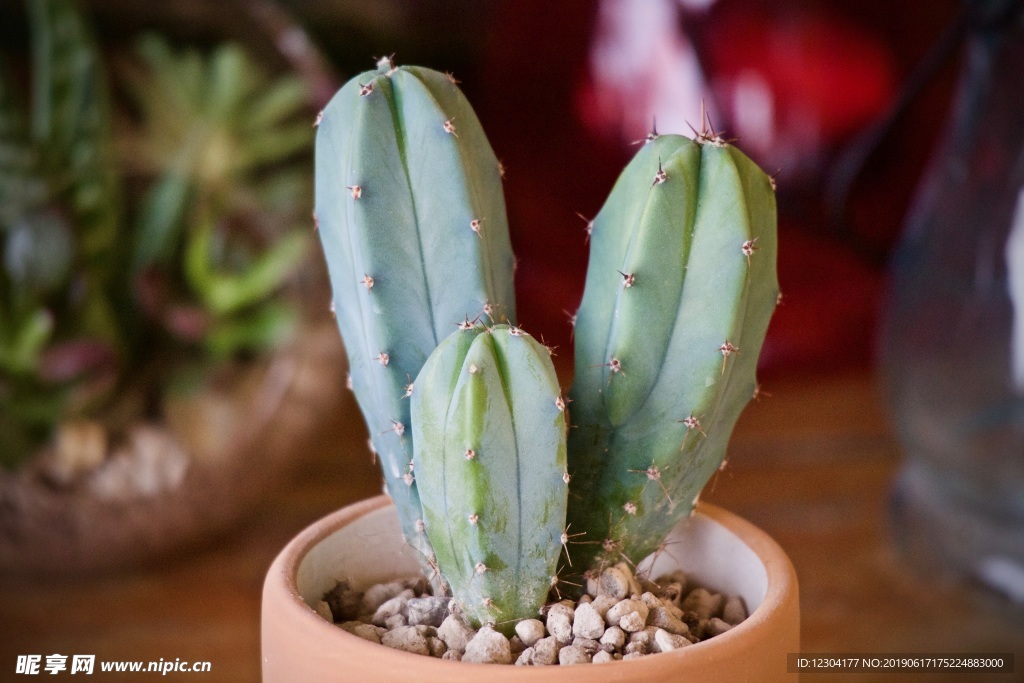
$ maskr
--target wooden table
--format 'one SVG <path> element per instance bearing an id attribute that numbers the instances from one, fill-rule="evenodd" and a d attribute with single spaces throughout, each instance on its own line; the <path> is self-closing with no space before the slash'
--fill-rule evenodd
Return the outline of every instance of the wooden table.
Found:
<path id="1" fill-rule="evenodd" d="M 805 652 L 945 652 L 1015 651 L 1018 672 L 1024 671 L 1024 615 L 955 588 L 928 583 L 904 567 L 891 544 L 887 528 L 887 496 L 900 453 L 869 372 L 852 371 L 845 374 L 772 379 L 765 388 L 772 395 L 750 405 L 737 428 L 726 470 L 708 487 L 704 497 L 746 517 L 772 534 L 791 555 L 801 582 Z M 255 681 L 259 678 L 259 601 L 264 572 L 279 549 L 301 528 L 329 511 L 380 491 L 379 477 L 366 450 L 364 428 L 351 400 L 342 420 L 318 435 L 316 448 L 298 466 L 293 481 L 284 484 L 237 532 L 206 549 L 148 569 L 91 580 L 52 582 L 6 579 L 0 590 L 0 680 L 13 679 L 16 654 L 96 654 L 99 659 L 211 661 L 214 672 L 206 677 L 179 675 L 190 680 Z M 841 680 L 885 680 L 884 676 L 848 675 Z M 962 680 L 954 675 L 935 675 L 934 680 Z M 916 680 L 911 675 L 899 675 L 898 681 Z"/>

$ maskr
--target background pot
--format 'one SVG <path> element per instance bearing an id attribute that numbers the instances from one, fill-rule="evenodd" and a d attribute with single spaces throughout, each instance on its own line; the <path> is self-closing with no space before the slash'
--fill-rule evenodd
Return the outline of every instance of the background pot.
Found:
<path id="1" fill-rule="evenodd" d="M 283 480 L 289 464 L 297 459 L 315 420 L 339 405 L 343 359 L 332 323 L 301 329 L 294 343 L 265 360 L 252 362 L 230 385 L 205 392 L 167 412 L 166 423 L 138 424 L 132 434 L 149 443 L 123 449 L 71 485 L 55 485 L 45 457 L 36 459 L 35 465 L 15 472 L 0 471 L 0 573 L 42 575 L 80 575 L 148 562 L 190 548 L 233 526 L 276 483 Z"/>
<path id="2" fill-rule="evenodd" d="M 447 682 L 503 679 L 529 681 L 621 681 L 699 680 L 703 683 L 747 680 L 788 681 L 786 654 L 799 652 L 799 604 L 797 580 L 792 564 L 779 546 L 763 532 L 738 517 L 712 505 L 700 504 L 695 516 L 680 523 L 669 537 L 671 551 L 660 554 L 653 575 L 681 568 L 695 581 L 716 590 L 742 596 L 752 612 L 749 618 L 723 635 L 684 649 L 625 662 L 560 668 L 482 665 L 445 661 L 393 650 L 356 637 L 321 619 L 311 607 L 340 578 L 349 578 L 356 588 L 418 573 L 418 564 L 399 533 L 397 515 L 387 496 L 379 496 L 339 510 L 315 523 L 293 539 L 273 562 L 264 585 L 262 612 L 262 654 L 264 683 L 299 681 L 311 683 L 348 680 Z"/>

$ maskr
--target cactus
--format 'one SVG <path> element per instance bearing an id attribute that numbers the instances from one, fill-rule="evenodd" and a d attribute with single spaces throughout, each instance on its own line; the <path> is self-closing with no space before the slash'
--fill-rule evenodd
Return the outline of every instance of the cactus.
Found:
<path id="1" fill-rule="evenodd" d="M 705 129 L 695 140 L 675 135 L 652 135 L 624 171 L 593 224 L 590 261 L 583 300 L 575 322 L 576 375 L 571 392 L 573 410 L 569 449 L 574 491 L 568 516 L 574 532 L 586 534 L 570 549 L 575 568 L 597 568 L 626 559 L 637 562 L 656 550 L 678 519 L 690 513 L 704 484 L 723 462 L 728 439 L 741 410 L 756 391 L 755 373 L 758 354 L 778 298 L 774 182 L 737 149 Z"/>
<path id="2" fill-rule="evenodd" d="M 510 628 L 515 619 L 534 617 L 557 578 L 556 566 L 561 548 L 559 541 L 565 522 L 569 478 L 566 473 L 565 406 L 548 350 L 516 327 L 498 325 L 491 328 L 477 327 L 453 333 L 433 352 L 417 378 L 411 400 L 415 471 L 423 506 L 425 530 L 436 552 L 438 565 L 462 610 L 474 624 L 495 623 Z"/>
<path id="3" fill-rule="evenodd" d="M 316 218 L 331 280 L 337 321 L 347 347 L 351 384 L 369 429 L 373 449 L 381 458 L 386 488 L 396 503 L 406 539 L 423 554 L 425 569 L 433 562 L 429 544 L 417 528 L 423 524 L 416 482 L 411 470 L 413 447 L 408 398 L 412 384 L 430 353 L 455 329 L 454 325 L 480 319 L 514 322 L 513 261 L 506 220 L 499 165 L 473 111 L 450 76 L 418 67 L 396 67 L 385 57 L 375 70 L 358 75 L 343 87 L 318 118 L 316 149 Z"/>

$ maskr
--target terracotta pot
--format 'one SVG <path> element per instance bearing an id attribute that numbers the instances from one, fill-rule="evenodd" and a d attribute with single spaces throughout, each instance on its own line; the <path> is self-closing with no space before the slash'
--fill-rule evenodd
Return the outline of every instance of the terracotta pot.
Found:
<path id="1" fill-rule="evenodd" d="M 350 579 L 357 588 L 418 573 L 418 564 L 400 535 L 396 511 L 387 497 L 381 496 L 344 508 L 322 519 L 294 538 L 273 562 L 264 585 L 262 612 L 263 683 L 350 681 L 416 681 L 424 683 L 493 680 L 538 681 L 702 681 L 782 681 L 797 677 L 787 673 L 787 653 L 799 651 L 799 605 L 797 579 L 791 563 L 780 547 L 762 531 L 738 517 L 712 505 L 700 504 L 695 516 L 679 524 L 670 535 L 672 554 L 661 553 L 652 574 L 682 569 L 697 582 L 715 590 L 741 595 L 753 612 L 749 618 L 726 633 L 686 648 L 627 661 L 564 667 L 524 667 L 472 664 L 442 660 L 390 649 L 352 635 L 320 618 L 312 607 L 340 576 Z"/>

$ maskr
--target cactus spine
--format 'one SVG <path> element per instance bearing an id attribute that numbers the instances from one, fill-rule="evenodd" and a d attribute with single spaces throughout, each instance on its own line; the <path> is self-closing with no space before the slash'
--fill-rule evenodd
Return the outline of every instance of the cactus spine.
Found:
<path id="1" fill-rule="evenodd" d="M 777 302 L 775 198 L 771 179 L 738 150 L 706 130 L 695 141 L 676 135 L 652 136 L 626 168 L 594 223 L 586 286 L 575 329 L 575 379 L 571 392 L 573 410 L 569 449 L 574 491 L 568 515 L 574 531 L 584 531 L 589 544 L 571 545 L 574 566 L 598 568 L 626 557 L 637 562 L 656 550 L 677 520 L 690 513 L 701 488 L 724 460 L 727 442 L 738 416 L 755 391 L 756 363 L 770 318 Z"/>
<path id="2" fill-rule="evenodd" d="M 413 462 L 408 396 L 414 379 L 428 356 L 460 321 L 484 318 L 514 321 L 513 264 L 498 163 L 472 109 L 450 77 L 421 67 L 394 67 L 389 59 L 382 59 L 375 70 L 358 75 L 341 89 L 318 119 L 316 147 L 316 217 L 331 280 L 338 326 L 346 343 L 352 386 L 369 429 L 372 445 L 381 460 L 386 488 L 396 503 L 406 539 L 423 554 L 425 568 L 434 562 L 424 532 Z"/>
<path id="3" fill-rule="evenodd" d="M 480 327 L 455 332 L 435 350 L 418 376 L 411 402 L 415 464 L 428 535 L 437 555 L 437 562 L 462 610 L 475 624 L 496 623 L 510 629 L 515 619 L 535 617 L 556 577 L 567 503 L 565 408 L 548 350 L 518 328 L 499 325 L 489 329 Z"/>

